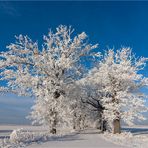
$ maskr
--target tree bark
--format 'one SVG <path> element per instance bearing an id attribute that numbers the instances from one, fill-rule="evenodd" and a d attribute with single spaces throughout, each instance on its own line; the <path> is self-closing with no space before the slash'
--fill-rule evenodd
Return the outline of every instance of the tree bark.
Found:
<path id="1" fill-rule="evenodd" d="M 101 123 L 100 128 L 101 132 L 103 132 L 107 131 L 107 121 L 101 119 L 100 125 Z"/>
<path id="2" fill-rule="evenodd" d="M 50 132 L 50 133 L 55 134 L 57 133 L 57 128 L 56 130 L 57 122 L 57 114 L 58 113 L 54 112 L 55 116 L 54 120 L 52 124 L 52 126 Z"/>
<path id="3" fill-rule="evenodd" d="M 115 134 L 119 133 L 117 134 L 121 133 L 120 119 L 115 119 L 113 122 L 113 133 Z"/>
<path id="4" fill-rule="evenodd" d="M 51 134 L 56 134 L 56 128 L 52 128 L 50 131 Z"/>
<path id="5" fill-rule="evenodd" d="M 55 134 L 57 133 L 57 128 L 56 130 L 57 122 L 57 112 L 55 112 L 55 109 L 52 113 L 52 114 L 54 117 L 55 115 L 54 120 L 52 124 L 52 127 L 50 131 L 50 133 Z M 57 89 L 54 93 L 54 98 L 57 99 L 59 98 L 61 94 L 60 93 Z"/>

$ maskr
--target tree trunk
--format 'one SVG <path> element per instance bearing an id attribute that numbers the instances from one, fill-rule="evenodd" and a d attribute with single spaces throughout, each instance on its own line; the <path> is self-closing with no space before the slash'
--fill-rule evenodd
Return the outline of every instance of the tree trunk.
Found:
<path id="1" fill-rule="evenodd" d="M 101 132 L 103 132 L 107 130 L 107 122 L 105 120 L 101 120 L 101 124 L 100 128 Z"/>
<path id="2" fill-rule="evenodd" d="M 73 129 L 76 129 L 76 117 L 77 117 L 76 113 L 74 113 L 73 118 Z"/>
<path id="3" fill-rule="evenodd" d="M 121 133 L 120 120 L 121 119 L 115 119 L 113 122 L 113 132 L 114 134 L 119 133 Z"/>
<path id="4" fill-rule="evenodd" d="M 106 122 L 103 118 L 102 112 L 103 112 L 102 110 L 100 114 L 100 111 L 99 114 L 100 122 L 99 120 L 100 124 L 100 128 L 101 132 L 103 132 L 107 130 L 107 120 Z"/>
<path id="5" fill-rule="evenodd" d="M 50 133 L 54 134 L 58 133 L 57 132 L 56 128 L 57 122 L 56 118 L 55 118 L 52 124 L 52 129 L 51 127 Z"/>
<path id="6" fill-rule="evenodd" d="M 56 128 L 52 128 L 50 131 L 50 133 L 55 134 L 56 134 Z"/>
<path id="7" fill-rule="evenodd" d="M 107 130 L 107 121 L 103 120 L 103 129 L 102 130 L 103 132 Z"/>
<path id="8" fill-rule="evenodd" d="M 55 134 L 57 133 L 57 128 L 56 130 L 57 122 L 57 113 L 54 108 L 54 112 L 53 110 L 52 115 L 54 116 L 54 120 L 52 124 L 52 129 L 51 127 L 50 133 Z M 54 93 L 54 97 L 55 99 L 59 98 L 61 94 L 60 94 L 58 90 L 57 89 Z"/>

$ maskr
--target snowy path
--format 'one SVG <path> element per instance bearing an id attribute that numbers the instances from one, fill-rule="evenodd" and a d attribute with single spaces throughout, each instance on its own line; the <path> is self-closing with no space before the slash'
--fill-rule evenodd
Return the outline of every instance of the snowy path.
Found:
<path id="1" fill-rule="evenodd" d="M 63 137 L 64 138 L 59 138 L 58 140 L 52 141 L 47 142 L 38 144 L 33 144 L 27 147 L 28 148 L 126 148 L 118 145 L 116 145 L 114 144 L 105 140 L 97 133 L 94 131 L 95 132 L 89 131 L 84 133 L 79 134 L 75 134 Z"/>

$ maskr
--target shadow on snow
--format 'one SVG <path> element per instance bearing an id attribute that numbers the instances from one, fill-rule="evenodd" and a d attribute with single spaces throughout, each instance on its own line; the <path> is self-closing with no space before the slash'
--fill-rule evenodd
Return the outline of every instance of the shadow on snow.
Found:
<path id="1" fill-rule="evenodd" d="M 148 128 L 122 128 L 123 131 L 130 132 L 134 134 L 135 135 L 148 134 Z"/>

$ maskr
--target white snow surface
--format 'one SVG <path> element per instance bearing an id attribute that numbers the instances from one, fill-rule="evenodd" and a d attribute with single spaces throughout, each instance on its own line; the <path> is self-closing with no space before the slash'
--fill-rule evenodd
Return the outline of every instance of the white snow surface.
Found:
<path id="1" fill-rule="evenodd" d="M 63 134 L 59 134 L 56 136 L 51 136 L 49 135 L 47 140 L 35 141 L 30 142 L 23 144 L 22 145 L 27 148 L 129 148 L 147 148 L 148 146 L 148 126 L 140 126 L 136 127 L 132 127 L 132 128 L 127 127 L 123 128 L 123 130 L 122 134 L 118 134 L 114 135 L 109 133 L 102 134 L 97 130 L 91 129 L 78 132 L 74 132 L 70 133 L 64 132 Z M 47 127 L 33 126 L 22 126 L 0 125 L 0 148 L 18 148 L 21 146 L 17 145 L 11 145 L 3 147 L 1 144 L 2 140 L 5 136 L 9 136 L 12 131 L 13 130 L 23 128 L 23 130 L 28 130 L 31 134 L 31 132 L 36 134 L 40 133 L 38 137 L 47 131 Z M 131 133 L 128 132 L 130 131 Z"/>
<path id="2" fill-rule="evenodd" d="M 33 144 L 27 147 L 30 148 L 126 148 L 123 146 L 117 145 L 107 141 L 103 139 L 101 134 L 95 130 L 89 130 L 79 133 L 74 133 L 67 136 L 63 136 L 63 138 L 56 139 L 56 140 L 43 143 L 39 144 Z"/>

